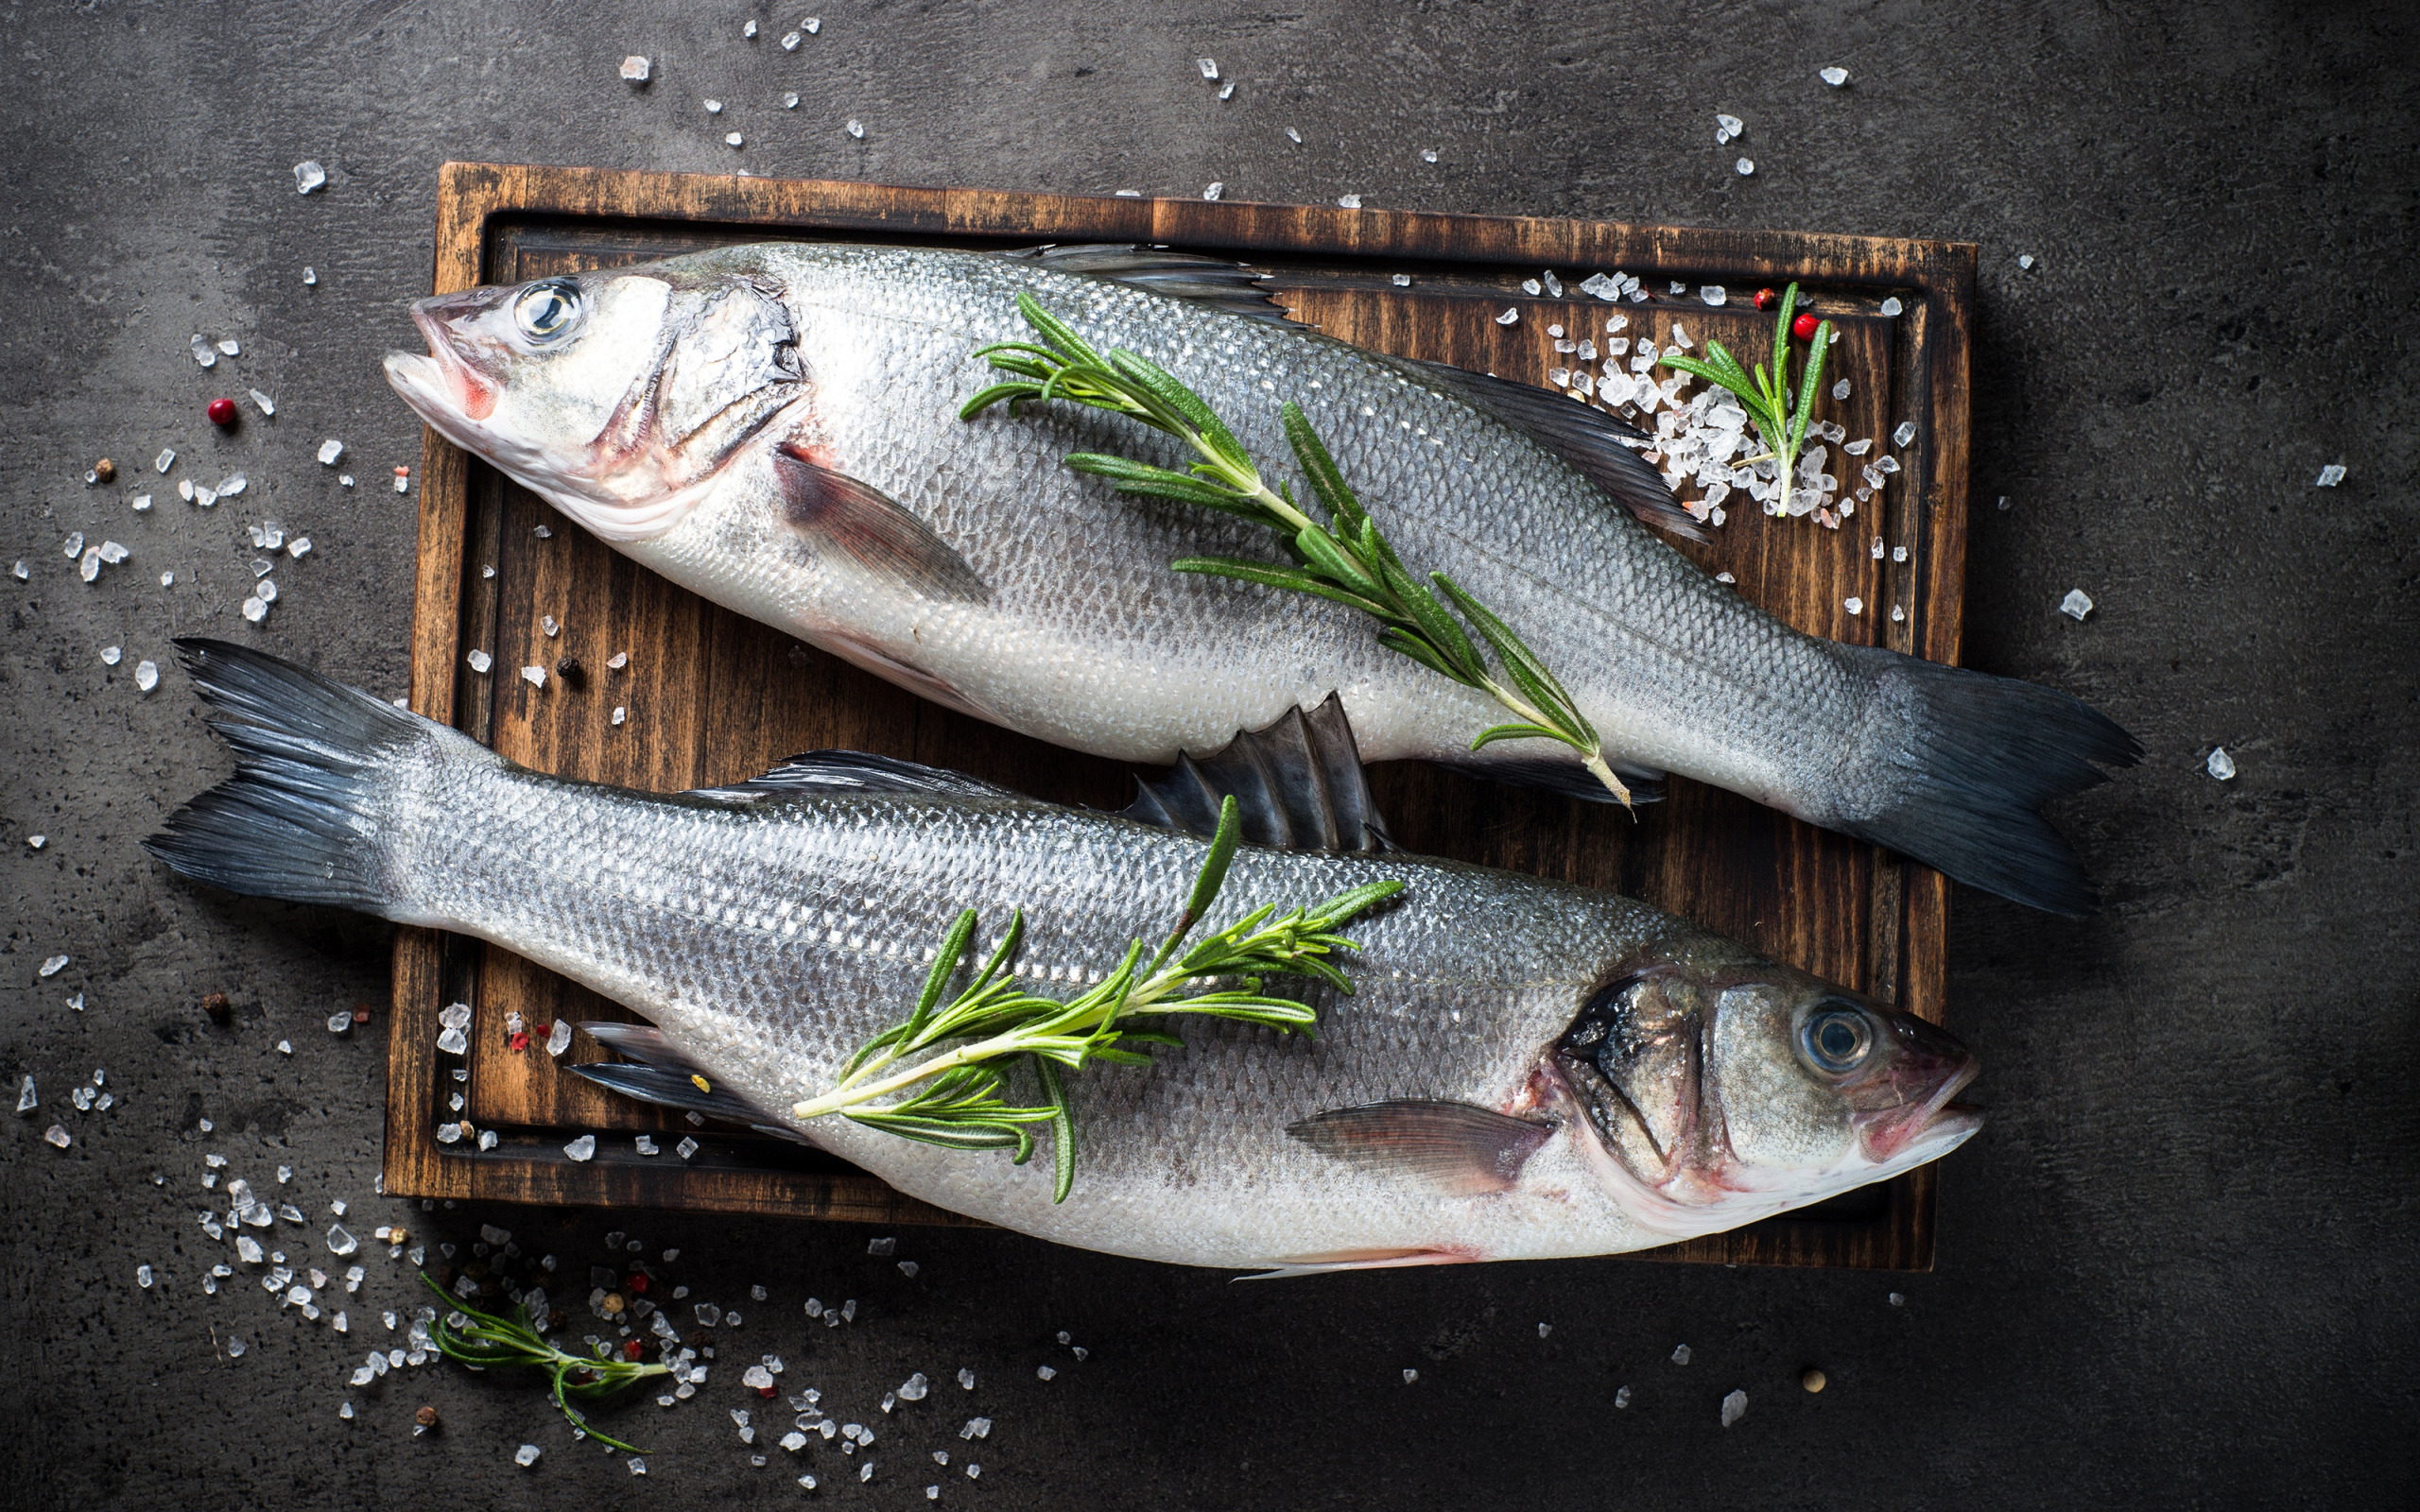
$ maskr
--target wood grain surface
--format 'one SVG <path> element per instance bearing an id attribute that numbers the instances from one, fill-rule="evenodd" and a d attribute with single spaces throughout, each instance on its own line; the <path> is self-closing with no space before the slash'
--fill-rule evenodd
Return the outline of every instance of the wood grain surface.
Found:
<path id="1" fill-rule="evenodd" d="M 1797 278 L 1842 330 L 1834 368 L 1853 387 L 1817 414 L 1877 439 L 1905 419 L 1920 430 L 1891 486 L 1836 530 L 1735 508 L 1710 543 L 1682 549 L 1784 620 L 1807 632 L 1951 661 L 1957 656 L 1963 567 L 1971 246 L 1547 220 L 453 163 L 442 169 L 433 286 L 439 293 L 756 239 L 848 239 L 973 247 L 1138 239 L 1245 257 L 1295 318 L 1368 347 L 1540 383 L 1558 366 L 1549 325 L 1602 340 L 1611 316 L 1665 344 L 1676 320 L 1698 346 L 1717 338 L 1749 363 L 1768 352 L 1772 321 L 1746 302 L 1755 286 Z M 424 446 L 412 703 L 539 770 L 662 791 L 739 780 L 801 748 L 850 747 L 953 767 L 1052 799 L 1116 807 L 1132 793 L 1124 767 L 1045 746 L 936 707 L 654 577 L 431 432 Z M 506 952 L 428 931 L 406 930 L 397 940 L 386 1157 L 387 1190 L 402 1194 L 660 1207 L 898 1222 L 959 1222 L 820 1152 L 687 1121 L 600 1091 L 545 1055 L 544 1025 L 632 1015 Z M 1786 961 L 1940 1022 L 1948 886 L 1939 874 L 1685 779 L 1638 816 L 1404 763 L 1374 769 L 1373 787 L 1408 848 L 1620 890 L 1688 917 Z M 1651 1253 L 1660 1259 L 1928 1268 L 1935 1170 L 1928 1168 L 1806 1211 Z M 1575 290 L 1588 271 L 1619 267 L 1646 279 L 1651 303 L 1610 305 Z M 475 1007 L 470 1056 L 437 1052 L 438 1009 L 456 1001 Z M 496 1147 L 438 1138 L 458 1092 Z M 1528 296 L 1519 285 L 1551 266 L 1573 290 L 1562 301 Z M 535 689 L 512 672 L 568 657 L 578 667 Z M 594 1159 L 573 1162 L 562 1146 L 582 1130 L 599 1134 Z M 1741 299 L 1711 308 L 1694 291 L 1718 282 Z M 487 677 L 465 664 L 473 646 L 495 658 Z M 507 1018 L 517 1013 L 531 1039 L 515 1049 Z M 582 1036 L 564 1060 L 600 1057 Z M 638 1155 L 636 1134 L 650 1133 L 662 1154 Z"/>

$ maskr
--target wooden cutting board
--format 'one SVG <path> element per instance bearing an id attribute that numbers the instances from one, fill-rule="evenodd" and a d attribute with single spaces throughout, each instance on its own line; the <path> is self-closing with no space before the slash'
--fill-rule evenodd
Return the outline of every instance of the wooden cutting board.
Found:
<path id="1" fill-rule="evenodd" d="M 1754 362 L 1769 350 L 1772 318 L 1753 310 L 1754 290 L 1797 279 L 1844 334 L 1833 355 L 1852 392 L 1817 411 L 1860 438 L 1916 424 L 1901 474 L 1838 529 L 1764 516 L 1741 495 L 1710 543 L 1681 548 L 1803 631 L 1955 662 L 1962 610 L 1973 246 L 1964 244 L 1183 200 L 1064 196 L 452 163 L 441 171 L 434 291 L 446 292 L 756 240 L 844 240 L 975 248 L 1138 241 L 1234 257 L 1272 272 L 1271 292 L 1293 317 L 1352 342 L 1535 383 L 1574 359 L 1555 353 L 1551 326 L 1602 342 L 1613 314 L 1664 343 L 1674 321 Z M 413 649 L 413 707 L 539 770 L 662 791 L 737 782 L 804 748 L 852 747 L 952 767 L 1054 800 L 1118 808 L 1132 793 L 1125 767 L 1055 748 L 938 708 L 652 576 L 432 432 L 425 440 Z M 396 944 L 385 1172 L 388 1192 L 404 1195 L 754 1212 L 889 1223 L 959 1222 L 822 1153 L 685 1119 L 601 1092 L 545 1054 L 542 1024 L 632 1015 L 507 952 L 434 931 L 404 929 Z M 1948 888 L 1939 873 L 1680 778 L 1634 820 L 1617 809 L 1475 781 L 1415 763 L 1374 767 L 1373 790 L 1405 847 L 1636 895 L 1811 971 L 1940 1022 Z M 1659 1259 L 1918 1268 L 1931 1265 L 1935 1168 L 1929 1167 L 1798 1213 L 1649 1253 Z M 1607 304 L 1577 287 L 1592 270 L 1635 274 L 1652 300 Z M 439 1050 L 441 1007 L 473 1005 L 467 1056 Z M 512 673 L 568 655 L 586 669 L 540 692 Z M 1550 268 L 1565 286 L 1560 300 L 1524 289 Z M 498 1141 L 441 1137 L 465 1119 Z M 564 1144 L 595 1133 L 594 1158 L 574 1161 Z M 1711 284 L 1736 296 L 1717 308 L 1698 293 Z M 582 1036 L 562 1060 L 602 1057 Z M 490 675 L 467 665 L 475 647 L 493 655 Z M 508 1032 L 513 1012 L 530 1031 L 523 1047 Z"/>

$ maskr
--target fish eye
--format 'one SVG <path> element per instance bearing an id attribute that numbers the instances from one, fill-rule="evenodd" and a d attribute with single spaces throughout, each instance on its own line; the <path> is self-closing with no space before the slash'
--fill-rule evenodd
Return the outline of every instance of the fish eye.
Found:
<path id="1" fill-rule="evenodd" d="M 515 324 L 523 335 L 534 341 L 547 341 L 566 332 L 576 321 L 581 306 L 576 286 L 564 281 L 551 281 L 532 285 L 518 297 L 514 304 Z"/>
<path id="2" fill-rule="evenodd" d="M 1863 1012 L 1845 1006 L 1833 1006 L 1820 1009 L 1809 1017 L 1802 1032 L 1802 1041 L 1809 1059 L 1825 1072 L 1845 1073 L 1854 1070 L 1869 1057 L 1874 1044 L 1874 1032 Z"/>

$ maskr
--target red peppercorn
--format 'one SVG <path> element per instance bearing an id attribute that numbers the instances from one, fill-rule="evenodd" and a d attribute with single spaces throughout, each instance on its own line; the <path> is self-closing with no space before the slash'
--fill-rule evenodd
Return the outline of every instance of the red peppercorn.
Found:
<path id="1" fill-rule="evenodd" d="M 1758 290 L 1754 296 L 1754 306 L 1759 312 L 1771 309 L 1779 297 L 1774 289 L 1767 287 Z"/>
<path id="2" fill-rule="evenodd" d="M 527 1049 L 529 1042 L 529 1037 L 527 1032 L 514 1034 L 509 1037 L 509 1047 L 514 1051 L 522 1051 Z"/>
<path id="3" fill-rule="evenodd" d="M 1791 327 L 1792 334 L 1801 340 L 1811 340 L 1818 330 L 1819 322 L 1813 313 L 1802 312 L 1796 316 Z"/>
<path id="4" fill-rule="evenodd" d="M 626 1284 L 628 1290 L 634 1294 L 643 1296 L 647 1294 L 651 1284 L 650 1278 L 644 1272 L 631 1274 Z"/>
<path id="5" fill-rule="evenodd" d="M 626 1342 L 623 1348 L 625 1358 L 631 1361 L 639 1361 L 644 1353 L 644 1342 L 634 1338 Z"/>
<path id="6" fill-rule="evenodd" d="M 776 1396 L 778 1387 L 769 1384 L 756 1388 L 760 1397 L 769 1400 Z"/>
<path id="7" fill-rule="evenodd" d="M 235 403 L 230 398 L 221 397 L 211 400 L 206 407 L 207 418 L 212 423 L 222 426 L 232 425 L 237 419 L 238 412 Z"/>

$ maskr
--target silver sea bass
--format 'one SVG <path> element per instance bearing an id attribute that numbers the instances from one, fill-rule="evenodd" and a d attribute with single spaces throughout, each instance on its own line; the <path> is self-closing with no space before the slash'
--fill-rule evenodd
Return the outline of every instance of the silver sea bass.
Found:
<path id="1" fill-rule="evenodd" d="M 1307 1269 L 1606 1254 L 1722 1229 L 1907 1170 L 1962 1143 L 1980 1115 L 1952 1099 L 1976 1073 L 1972 1056 L 1938 1028 L 1877 1007 L 1625 898 L 1444 861 L 1245 850 L 1237 854 L 1211 928 L 1261 902 L 1308 903 L 1381 876 L 1408 884 L 1399 899 L 1354 923 L 1353 996 L 1322 995 L 1315 1038 L 1197 1022 L 1149 1068 L 1097 1066 L 1070 1078 L 1080 1151 L 1073 1195 L 1054 1206 L 1049 1160 L 936 1149 L 830 1118 L 805 1136 L 928 1202 L 1061 1243 L 1186 1264 Z M 737 790 L 660 796 L 556 779 L 517 767 L 461 734 L 251 649 L 187 641 L 186 662 L 239 758 L 237 776 L 180 810 L 147 847 L 180 873 L 243 893 L 340 905 L 492 940 L 640 1011 L 661 1028 L 620 1042 L 708 1081 L 717 1111 L 779 1126 L 794 1104 L 825 1089 L 854 1048 L 904 1016 L 954 915 L 973 907 L 994 936 L 1018 905 L 1029 921 L 1019 968 L 1036 990 L 1070 993 L 1115 965 L 1134 932 L 1167 927 L 1206 850 L 1199 837 L 1001 793 L 947 773 L 835 752 L 792 764 Z"/>
<path id="2" fill-rule="evenodd" d="M 1167 568 L 1178 556 L 1272 556 L 1255 527 L 1179 504 L 1132 499 L 1062 466 L 1069 450 L 1099 450 L 1181 464 L 1170 441 L 1119 419 L 1049 406 L 960 421 L 958 408 L 994 376 L 972 353 L 985 343 L 1028 338 L 1012 300 L 1028 290 L 1098 346 L 1132 349 L 1195 388 L 1267 465 L 1287 457 L 1278 406 L 1297 400 L 1408 563 L 1448 573 L 1512 625 L 1569 687 L 1616 766 L 1635 777 L 1679 772 L 1927 862 L 1962 881 L 2044 908 L 2086 911 L 2093 898 L 2073 854 L 2037 810 L 2138 753 L 2115 724 L 2060 692 L 1800 635 L 1715 583 L 1607 497 L 1657 521 L 1693 529 L 1619 421 L 1546 391 L 1366 352 L 1286 322 L 1229 267 L 1123 249 L 1073 249 L 1040 257 L 852 246 L 765 245 L 436 298 L 414 308 L 432 354 L 389 356 L 389 383 L 430 423 L 663 576 L 950 706 L 1047 741 L 1114 758 L 1162 764 L 1340 692 L 1368 759 L 1425 758 L 1599 799 L 1608 797 L 1564 747 L 1536 739 L 1467 749 L 1501 710 L 1379 644 L 1373 626 L 1340 605 Z"/>

